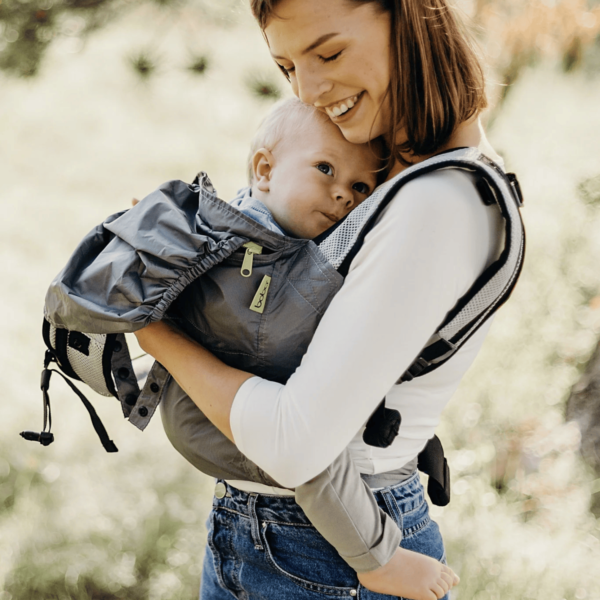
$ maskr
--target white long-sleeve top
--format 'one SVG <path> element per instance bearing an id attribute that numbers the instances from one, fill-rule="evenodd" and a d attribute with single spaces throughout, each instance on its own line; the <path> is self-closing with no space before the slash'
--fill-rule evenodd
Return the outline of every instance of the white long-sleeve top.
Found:
<path id="1" fill-rule="evenodd" d="M 450 310 L 497 255 L 502 233 L 502 221 L 497 206 L 484 206 L 468 173 L 450 169 L 424 175 L 403 186 L 368 235 L 351 265 L 345 282 L 325 313 L 299 368 L 284 386 L 255 376 L 241 386 L 233 402 L 230 423 L 237 447 L 283 486 L 295 487 L 317 476 L 348 446 L 361 473 L 380 473 L 400 468 L 418 455 L 433 434 L 444 408 L 480 349 L 489 327 L 489 321 L 447 363 L 431 373 L 397 386 L 397 381 Z M 362 427 L 385 395 L 387 407 L 398 409 L 403 417 L 399 435 L 391 446 L 385 449 L 370 447 L 362 441 Z"/>

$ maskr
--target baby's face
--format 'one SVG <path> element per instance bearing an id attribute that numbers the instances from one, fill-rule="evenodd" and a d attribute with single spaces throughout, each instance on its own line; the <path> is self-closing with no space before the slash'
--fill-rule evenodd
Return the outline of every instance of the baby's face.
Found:
<path id="1" fill-rule="evenodd" d="M 353 144 L 346 141 L 337 127 L 330 120 L 310 119 L 300 134 L 291 139 L 283 139 L 273 151 L 274 163 L 270 174 L 269 193 L 264 201 L 278 223 L 288 233 L 299 238 L 312 239 L 328 229 L 369 196 L 375 188 L 381 161 L 374 153 L 381 150 L 376 144 L 372 149 L 366 144 Z"/>

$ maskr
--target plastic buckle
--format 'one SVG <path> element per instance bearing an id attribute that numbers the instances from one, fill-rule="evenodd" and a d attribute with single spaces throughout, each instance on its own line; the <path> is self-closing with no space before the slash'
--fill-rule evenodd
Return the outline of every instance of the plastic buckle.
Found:
<path id="1" fill-rule="evenodd" d="M 398 381 L 398 383 L 406 382 L 410 381 L 421 374 L 431 364 L 422 357 L 420 355 L 411 365 L 405 372 Z"/>
<path id="2" fill-rule="evenodd" d="M 36 441 L 45 446 L 47 446 L 54 442 L 54 437 L 52 433 L 48 432 L 36 432 L 27 430 L 20 433 L 21 437 L 28 441 Z"/>
<path id="3" fill-rule="evenodd" d="M 511 190 L 516 201 L 520 209 L 524 204 L 524 200 L 520 185 L 518 179 L 514 173 L 506 173 L 506 176 L 509 182 Z"/>
<path id="4" fill-rule="evenodd" d="M 42 371 L 41 376 L 41 378 L 40 387 L 42 391 L 48 391 L 50 385 L 50 381 L 52 373 L 52 371 L 46 368 Z"/>

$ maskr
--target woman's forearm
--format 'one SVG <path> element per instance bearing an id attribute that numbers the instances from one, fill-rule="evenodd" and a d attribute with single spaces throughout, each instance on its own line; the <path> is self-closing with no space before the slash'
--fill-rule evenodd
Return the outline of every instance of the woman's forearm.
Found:
<path id="1" fill-rule="evenodd" d="M 225 436 L 234 441 L 230 425 L 230 415 L 232 403 L 239 388 L 252 375 L 226 365 L 201 346 L 164 322 L 156 322 L 136 332 L 136 336 L 142 349 L 147 352 L 166 368 L 182 388 L 207 417 Z"/>

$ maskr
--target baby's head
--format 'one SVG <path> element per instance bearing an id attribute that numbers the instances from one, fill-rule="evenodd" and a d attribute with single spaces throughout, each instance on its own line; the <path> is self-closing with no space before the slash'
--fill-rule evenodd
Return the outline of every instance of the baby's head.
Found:
<path id="1" fill-rule="evenodd" d="M 312 239 L 331 227 L 372 193 L 382 166 L 382 147 L 379 143 L 353 144 L 345 140 L 337 126 L 332 123 L 327 115 L 315 108 L 304 104 L 295 97 L 277 104 L 262 123 L 251 145 L 249 172 L 252 195 L 266 205 L 279 225 L 289 234 L 299 238 Z"/>

